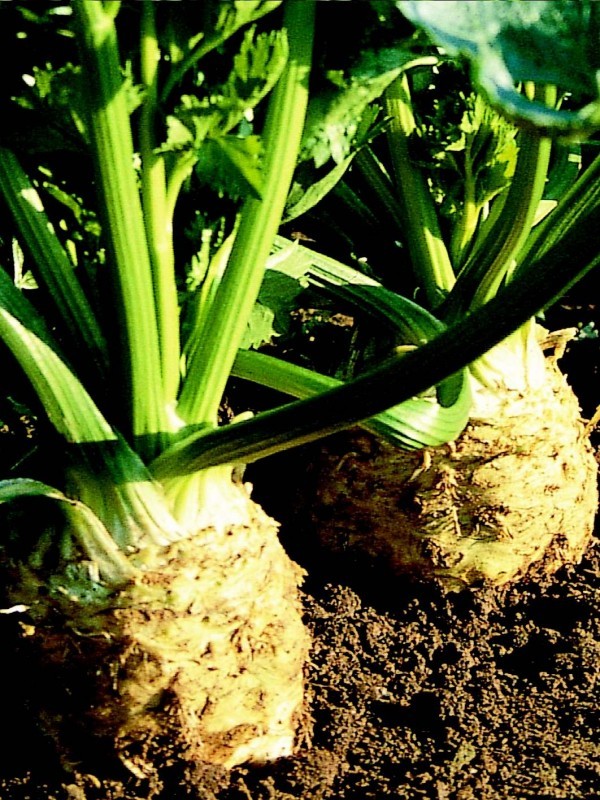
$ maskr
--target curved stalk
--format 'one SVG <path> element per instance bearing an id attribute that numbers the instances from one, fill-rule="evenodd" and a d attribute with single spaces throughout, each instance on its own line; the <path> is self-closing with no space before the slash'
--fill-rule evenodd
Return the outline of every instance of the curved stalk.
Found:
<path id="1" fill-rule="evenodd" d="M 492 299 L 471 314 L 457 322 L 426 344 L 342 386 L 311 399 L 291 403 L 283 408 L 261 414 L 252 419 L 205 433 L 192 434 L 171 447 L 150 465 L 151 471 L 159 478 L 186 474 L 222 463 L 247 463 L 298 445 L 312 441 L 355 424 L 426 390 L 447 376 L 465 367 L 501 341 L 563 293 L 600 262 L 595 236 L 600 225 L 600 208 L 596 207 L 577 227 L 568 232 L 560 243 L 547 251 L 526 274 L 517 276 Z M 564 252 L 573 253 L 572 258 L 565 259 Z"/>
<path id="2" fill-rule="evenodd" d="M 364 429 L 387 439 L 395 445 L 405 449 L 417 449 L 442 445 L 456 438 L 462 431 L 468 420 L 469 403 L 459 402 L 449 408 L 442 407 L 433 397 L 421 398 L 412 398 L 393 408 L 359 423 Z M 258 352 L 241 350 L 238 354 L 232 372 L 234 376 L 251 381 L 297 398 L 312 397 L 342 384 L 339 380 Z M 468 382 L 464 380 L 463 391 L 468 395 Z"/>
<path id="3" fill-rule="evenodd" d="M 455 277 L 449 254 L 443 239 L 436 210 L 424 177 L 410 157 L 408 140 L 416 127 L 411 101 L 408 77 L 403 73 L 386 90 L 384 94 L 386 111 L 391 117 L 388 139 L 397 192 L 400 198 L 404 221 L 404 227 L 414 269 L 418 280 L 424 291 L 428 306 L 433 311 L 454 285 Z"/>

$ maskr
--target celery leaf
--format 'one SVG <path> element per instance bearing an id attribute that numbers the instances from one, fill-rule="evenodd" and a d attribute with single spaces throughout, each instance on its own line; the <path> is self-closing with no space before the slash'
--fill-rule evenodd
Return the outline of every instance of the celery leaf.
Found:
<path id="1" fill-rule="evenodd" d="M 262 176 L 260 165 L 261 146 L 259 138 L 255 136 L 240 138 L 232 136 L 224 136 L 207 140 L 199 151 L 196 172 L 199 179 L 204 183 L 233 198 L 243 198 L 251 196 L 261 200 Z"/>
<path id="2" fill-rule="evenodd" d="M 175 151 L 188 148 L 199 149 L 206 138 L 221 136 L 230 132 L 245 120 L 251 122 L 254 108 L 271 90 L 279 78 L 287 59 L 287 41 L 285 35 L 278 31 L 256 36 L 254 29 L 250 29 L 245 35 L 234 61 L 233 68 L 226 81 L 221 85 L 207 88 L 204 96 L 183 95 L 174 113 L 167 118 L 168 138 L 161 151 Z"/>
<path id="3" fill-rule="evenodd" d="M 368 106 L 381 95 L 390 83 L 405 69 L 420 62 L 408 45 L 401 42 L 397 47 L 363 52 L 346 74 L 334 70 L 328 74 L 329 82 L 322 90 L 312 95 L 309 103 L 300 159 L 302 161 L 312 160 L 317 168 L 324 165 L 331 157 L 336 164 L 341 163 L 350 153 L 361 130 L 361 119 Z"/>

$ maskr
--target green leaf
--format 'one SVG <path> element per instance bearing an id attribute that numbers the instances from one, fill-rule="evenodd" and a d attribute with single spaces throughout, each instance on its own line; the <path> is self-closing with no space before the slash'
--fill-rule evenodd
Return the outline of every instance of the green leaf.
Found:
<path id="1" fill-rule="evenodd" d="M 70 531 L 82 548 L 87 558 L 96 565 L 100 577 L 114 588 L 133 579 L 136 572 L 96 515 L 84 504 L 67 496 L 60 491 L 44 483 L 29 479 L 0 480 L 0 504 L 26 497 L 43 497 L 58 503 L 70 524 Z"/>
<path id="2" fill-rule="evenodd" d="M 600 128 L 600 59 L 598 45 L 600 29 L 600 6 L 591 0 L 542 0 L 490 2 L 486 0 L 473 0 L 467 3 L 454 0 L 397 0 L 396 5 L 414 24 L 425 29 L 434 41 L 452 55 L 465 56 L 472 63 L 474 82 L 492 104 L 519 123 L 533 125 L 550 134 L 584 135 Z M 525 97 L 517 88 L 517 83 L 529 81 L 553 86 L 572 96 L 572 108 L 555 109 Z"/>
<path id="3" fill-rule="evenodd" d="M 167 139 L 165 143 L 161 148 L 161 152 L 170 151 L 177 151 L 189 148 L 193 145 L 198 134 L 196 128 L 191 126 L 183 121 L 177 116 L 173 115 L 169 115 L 166 120 L 167 132 Z M 182 96 L 182 103 L 186 103 L 186 96 Z M 201 140 L 206 134 L 206 132 L 200 134 Z M 206 130 L 209 127 L 207 123 Z"/>
<path id="4" fill-rule="evenodd" d="M 284 222 L 288 222 L 306 213 L 313 207 L 338 184 L 355 157 L 356 151 L 337 164 L 320 179 L 307 182 L 306 187 L 303 182 L 296 180 L 289 195 L 286 207 Z"/>
<path id="5" fill-rule="evenodd" d="M 259 137 L 253 136 L 242 138 L 231 136 L 222 136 L 217 138 L 206 140 L 199 152 L 196 167 L 196 174 L 201 181 L 220 193 L 235 199 L 251 196 L 260 200 L 262 189 L 261 156 L 262 152 Z"/>
<path id="6" fill-rule="evenodd" d="M 12 248 L 14 275 L 14 285 L 20 290 L 31 290 L 40 288 L 30 270 L 23 270 L 25 263 L 25 259 L 23 251 L 17 239 L 13 239 L 12 244 Z"/>
<path id="7" fill-rule="evenodd" d="M 447 147 L 447 152 L 462 153 L 465 161 L 465 171 L 475 183 L 474 202 L 480 207 L 488 202 L 507 186 L 514 173 L 517 153 L 516 128 L 500 117 L 483 99 L 480 95 L 471 95 L 467 100 L 467 104 L 459 128 L 462 137 Z"/>
<path id="8" fill-rule="evenodd" d="M 263 308 L 268 308 L 270 315 L 269 328 L 265 327 L 263 341 L 259 344 L 271 342 L 275 336 L 284 335 L 290 327 L 290 313 L 297 308 L 298 297 L 308 283 L 301 274 L 298 278 L 292 277 L 276 267 L 267 268 L 258 297 L 258 301 Z M 264 315 L 265 324 L 267 320 Z"/>
<path id="9" fill-rule="evenodd" d="M 318 168 L 313 160 L 306 160 L 299 164 L 296 170 L 293 183 L 287 201 L 284 222 L 288 222 L 310 210 L 337 186 L 360 151 L 365 146 L 384 130 L 386 121 L 377 121 L 381 110 L 376 104 L 371 104 L 365 108 L 359 120 L 351 143 L 352 151 L 342 160 L 331 167 L 329 161 L 323 168 Z"/>
<path id="10" fill-rule="evenodd" d="M 44 180 L 41 185 L 44 191 L 71 212 L 76 223 L 80 226 L 82 230 L 98 238 L 100 235 L 100 225 L 95 214 L 85 207 L 81 198 L 67 191 L 49 180 Z"/>
<path id="11" fill-rule="evenodd" d="M 55 67 L 47 63 L 45 68 L 34 67 L 27 81 L 26 88 L 21 95 L 14 98 L 14 102 L 23 109 L 27 109 L 30 113 L 26 118 L 30 128 L 25 131 L 25 142 L 14 142 L 15 147 L 25 145 L 34 152 L 46 152 L 53 149 L 68 150 L 79 150 L 87 137 L 80 67 L 69 63 L 63 66 Z"/>
<path id="12" fill-rule="evenodd" d="M 436 62 L 436 57 L 418 57 L 402 42 L 398 47 L 362 52 L 346 78 L 337 73 L 331 75 L 330 85 L 318 94 L 313 93 L 309 102 L 300 160 L 312 160 L 318 168 L 331 158 L 338 164 L 348 157 L 354 146 L 357 135 L 361 129 L 361 118 L 367 106 L 380 96 L 391 82 L 403 71 L 411 67 Z"/>
<path id="13" fill-rule="evenodd" d="M 194 35 L 189 36 L 189 32 L 182 30 L 181 19 L 178 20 L 179 25 L 171 26 L 169 46 L 169 58 L 175 66 L 162 93 L 163 100 L 167 97 L 182 77 L 187 72 L 208 53 L 216 48 L 243 27 L 274 10 L 281 4 L 281 0 L 235 0 L 225 3 L 220 0 L 213 0 L 203 3 L 200 7 L 204 23 L 202 33 L 197 33 L 198 25 L 194 25 Z"/>
<path id="14" fill-rule="evenodd" d="M 213 4 L 218 10 L 218 16 L 210 30 L 213 35 L 217 35 L 223 40 L 228 38 L 240 28 L 274 10 L 281 4 L 281 0 L 235 0 L 226 4 L 219 2 Z"/>
<path id="15" fill-rule="evenodd" d="M 271 342 L 275 334 L 275 330 L 273 326 L 275 315 L 273 310 L 258 301 L 253 308 L 248 321 L 246 331 L 241 341 L 240 346 L 241 349 L 256 349 L 267 343 Z"/>
<path id="16" fill-rule="evenodd" d="M 210 87 L 208 96 L 184 95 L 174 113 L 167 118 L 168 140 L 161 150 L 166 151 L 192 147 L 198 150 L 207 137 L 218 138 L 231 131 L 245 119 L 252 119 L 253 110 L 275 85 L 286 63 L 288 51 L 286 34 L 280 31 L 256 35 L 253 28 L 246 32 L 239 51 L 234 58 L 232 69 L 225 83 L 216 87 Z"/>

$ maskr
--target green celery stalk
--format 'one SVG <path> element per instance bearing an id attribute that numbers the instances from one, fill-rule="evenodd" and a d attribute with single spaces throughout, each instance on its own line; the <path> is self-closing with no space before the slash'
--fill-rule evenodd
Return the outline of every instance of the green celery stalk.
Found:
<path id="1" fill-rule="evenodd" d="M 499 214 L 489 232 L 480 242 L 476 242 L 454 287 L 443 306 L 443 318 L 447 320 L 453 319 L 479 306 L 495 295 L 501 285 L 510 275 L 515 265 L 515 260 L 531 231 L 535 215 L 542 197 L 548 170 L 551 148 L 551 140 L 534 130 L 523 129 L 520 134 L 519 149 L 515 173 Z M 553 86 L 535 89 L 536 97 L 541 95 L 546 103 L 556 102 L 556 91 Z"/>
<path id="2" fill-rule="evenodd" d="M 161 433 L 168 430 L 163 379 L 161 368 L 161 351 L 149 251 L 134 165 L 134 151 L 127 102 L 125 83 L 120 69 L 119 52 L 114 20 L 119 5 L 106 6 L 92 0 L 74 0 L 73 4 L 78 28 L 78 38 L 87 89 L 89 128 L 96 167 L 103 227 L 111 264 L 117 310 L 121 323 L 122 344 L 120 348 L 122 379 L 128 390 L 123 393 L 126 408 L 124 429 L 132 434 L 140 450 L 147 455 L 156 454 L 160 448 Z"/>
<path id="3" fill-rule="evenodd" d="M 545 253 L 549 248 L 558 243 L 565 234 L 600 203 L 600 156 L 597 156 L 592 163 L 561 198 L 555 209 L 538 225 L 531 232 L 517 258 L 518 264 L 515 273 L 528 268 L 531 262 Z"/>
<path id="4" fill-rule="evenodd" d="M 175 273 L 173 238 L 173 204 L 169 203 L 167 192 L 167 179 L 164 157 L 156 152 L 157 144 L 155 131 L 158 102 L 158 79 L 160 52 L 156 29 L 155 3 L 143 0 L 140 53 L 141 57 L 141 74 L 145 90 L 141 110 L 139 132 L 141 163 L 141 185 L 144 219 L 151 262 L 159 341 L 164 404 L 174 405 L 179 384 L 179 312 Z"/>
<path id="5" fill-rule="evenodd" d="M 409 152 L 409 138 L 416 128 L 407 74 L 401 74 L 384 92 L 385 109 L 390 117 L 390 126 L 388 130 L 388 138 L 396 188 L 404 218 L 403 226 L 411 256 L 412 263 L 430 309 L 435 310 L 445 296 L 453 287 L 455 280 L 454 270 L 441 232 L 435 206 L 424 177 L 418 167 L 412 162 Z"/>
<path id="6" fill-rule="evenodd" d="M 216 424 L 218 408 L 249 317 L 262 283 L 265 266 L 282 216 L 298 154 L 308 99 L 308 79 L 313 44 L 314 2 L 308 0 L 302 3 L 292 2 L 285 6 L 284 25 L 288 32 L 289 60 L 270 98 L 263 137 L 264 155 L 264 185 L 261 199 L 250 198 L 245 201 L 230 258 L 205 320 L 201 326 L 202 338 L 192 351 L 178 405 L 178 414 L 189 424 Z"/>
<path id="7" fill-rule="evenodd" d="M 383 170 L 381 165 L 370 147 L 366 146 L 356 155 L 356 165 L 370 189 L 374 191 L 389 217 L 397 227 L 401 234 L 404 229 L 406 221 L 405 216 L 396 196 L 393 185 Z M 352 199 L 352 191 L 349 187 L 342 185 L 337 196 L 345 192 L 347 198 Z"/>
<path id="8" fill-rule="evenodd" d="M 199 294 L 193 329 L 185 346 L 185 375 L 177 406 L 177 415 L 188 426 L 216 426 L 219 406 L 240 344 L 262 283 L 268 257 L 282 217 L 298 154 L 308 99 L 308 79 L 312 53 L 315 2 L 302 2 L 288 2 L 284 9 L 284 24 L 288 40 L 288 61 L 269 99 L 262 141 L 264 152 L 262 198 L 248 198 L 243 205 L 231 244 L 227 239 L 211 263 L 204 290 Z M 199 511 L 231 477 L 230 470 L 218 467 L 166 480 L 163 485 L 176 518 L 187 527 L 192 527 Z"/>
<path id="9" fill-rule="evenodd" d="M 31 256 L 37 268 L 37 277 L 48 289 L 68 333 L 77 347 L 83 350 L 88 360 L 106 381 L 108 370 L 106 342 L 86 297 L 75 275 L 71 261 L 51 227 L 40 197 L 14 154 L 6 148 L 0 148 L 0 190 L 12 214 L 21 235 L 21 240 Z"/>

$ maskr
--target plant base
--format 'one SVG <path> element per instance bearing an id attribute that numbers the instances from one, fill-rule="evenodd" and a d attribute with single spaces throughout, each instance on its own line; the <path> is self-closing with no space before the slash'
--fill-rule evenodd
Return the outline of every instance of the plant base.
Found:
<path id="1" fill-rule="evenodd" d="M 393 572 L 439 578 L 448 589 L 456 590 L 483 581 L 501 585 L 538 569 L 551 574 L 566 563 L 579 561 L 591 539 L 598 502 L 597 465 L 582 422 L 576 398 L 556 365 L 547 363 L 548 381 L 525 395 L 507 391 L 502 407 L 493 419 L 473 421 L 455 443 L 432 450 L 405 453 L 359 430 L 336 438 L 321 455 L 316 471 L 312 521 L 324 546 L 336 552 L 359 551 L 391 565 Z"/>
<path id="2" fill-rule="evenodd" d="M 304 712 L 304 668 L 310 642 L 302 621 L 298 587 L 303 571 L 289 560 L 277 538 L 277 525 L 239 487 L 247 512 L 247 521 L 219 531 L 209 528 L 192 538 L 152 552 L 135 554 L 131 560 L 143 569 L 139 580 L 100 605 L 69 602 L 59 609 L 44 600 L 29 609 L 33 625 L 23 625 L 22 652 L 39 674 L 38 696 L 34 700 L 47 732 L 55 738 L 63 763 L 93 765 L 110 757 L 141 779 L 150 777 L 167 763 L 209 763 L 227 768 L 243 762 L 266 762 L 292 753 Z"/>

